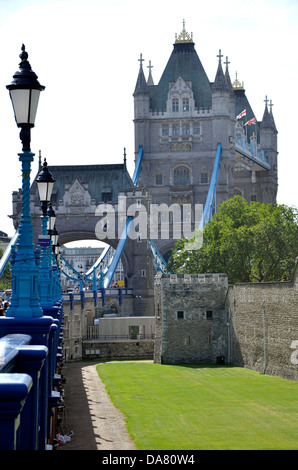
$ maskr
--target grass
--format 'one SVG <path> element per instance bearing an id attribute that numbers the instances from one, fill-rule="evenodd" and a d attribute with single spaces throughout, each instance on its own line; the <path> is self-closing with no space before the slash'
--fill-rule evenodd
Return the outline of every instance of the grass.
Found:
<path id="1" fill-rule="evenodd" d="M 294 450 L 298 450 L 298 383 L 275 377 L 263 375 L 247 369 L 226 366 L 170 365 L 136 362 L 111 363 L 97 365 L 97 370 L 114 404 L 126 417 L 128 431 L 138 450 Z"/>

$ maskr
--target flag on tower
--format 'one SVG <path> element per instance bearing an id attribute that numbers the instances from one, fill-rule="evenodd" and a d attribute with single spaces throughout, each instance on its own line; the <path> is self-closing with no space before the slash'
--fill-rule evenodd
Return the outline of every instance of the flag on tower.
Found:
<path id="1" fill-rule="evenodd" d="M 256 120 L 255 117 L 251 119 L 244 124 L 245 125 L 247 125 L 256 124 Z"/>
<path id="2" fill-rule="evenodd" d="M 246 115 L 246 109 L 244 109 L 236 118 L 237 120 L 242 118 L 242 117 Z"/>

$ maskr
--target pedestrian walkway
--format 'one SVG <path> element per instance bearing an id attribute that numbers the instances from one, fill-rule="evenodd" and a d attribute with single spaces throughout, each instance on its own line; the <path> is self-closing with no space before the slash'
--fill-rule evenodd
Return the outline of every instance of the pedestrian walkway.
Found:
<path id="1" fill-rule="evenodd" d="M 97 373 L 95 363 L 85 362 L 80 362 L 76 363 L 65 363 L 63 367 L 63 376 L 66 380 L 63 386 L 65 395 L 64 398 L 64 410 L 61 412 L 62 418 L 60 433 L 62 442 L 66 436 L 71 432 L 70 441 L 58 446 L 55 450 L 134 450 L 135 448 L 127 432 L 124 417 L 113 405 L 105 388 Z"/>

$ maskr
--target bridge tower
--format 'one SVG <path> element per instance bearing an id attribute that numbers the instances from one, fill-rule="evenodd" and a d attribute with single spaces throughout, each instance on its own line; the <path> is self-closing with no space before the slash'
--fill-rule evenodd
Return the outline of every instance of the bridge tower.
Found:
<path id="1" fill-rule="evenodd" d="M 134 94 L 135 155 L 137 156 L 139 145 L 143 145 L 143 158 L 138 187 L 148 189 L 153 203 L 170 205 L 174 203 L 182 205 L 188 203 L 193 207 L 197 204 L 205 204 L 214 165 L 217 143 L 222 143 L 222 154 L 216 191 L 216 205 L 238 193 L 249 201 L 254 200 L 261 202 L 276 202 L 277 178 L 277 133 L 272 113 L 272 109 L 265 111 L 262 121 L 258 122 L 249 102 L 243 85 L 237 78 L 233 84 L 230 78 L 228 57 L 223 61 L 223 54 L 219 50 L 217 68 L 214 80 L 210 81 L 196 51 L 192 33 L 187 33 L 184 21 L 182 32 L 176 37 L 172 52 L 158 83 L 154 84 L 151 61 L 149 63 L 149 75 L 146 81 L 143 64 L 145 60 L 141 54 L 138 74 Z M 165 258 L 177 241 L 169 236 L 168 240 L 163 239 L 155 240 L 157 247 Z"/>

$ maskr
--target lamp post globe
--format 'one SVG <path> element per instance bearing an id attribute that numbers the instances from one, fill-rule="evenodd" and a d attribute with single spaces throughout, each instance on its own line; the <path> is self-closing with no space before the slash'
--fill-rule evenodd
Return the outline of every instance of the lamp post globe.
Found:
<path id="1" fill-rule="evenodd" d="M 19 69 L 13 76 L 13 80 L 11 84 L 6 86 L 9 91 L 13 107 L 15 118 L 17 125 L 21 130 L 20 137 L 23 144 L 23 151 L 30 151 L 30 129 L 34 127 L 40 92 L 46 88 L 40 84 L 37 76 L 31 68 L 31 66 L 28 60 L 28 54 L 23 43 L 20 57 L 21 61 L 19 65 Z"/>
<path id="2" fill-rule="evenodd" d="M 47 227 L 48 231 L 49 231 L 53 230 L 55 225 L 56 219 L 56 215 L 51 203 L 50 203 L 48 207 L 47 213 L 48 219 L 48 223 Z"/>
<path id="3" fill-rule="evenodd" d="M 35 180 L 37 184 L 39 195 L 43 213 L 44 216 L 47 216 L 47 211 L 51 198 L 52 191 L 54 186 L 55 180 L 52 175 L 48 168 L 47 163 L 45 158 L 44 160 L 43 167 L 38 175 Z"/>
<path id="4" fill-rule="evenodd" d="M 40 304 L 43 309 L 53 305 L 53 301 L 51 289 L 51 273 L 50 269 L 51 265 L 51 242 L 50 237 L 47 233 L 47 225 L 49 220 L 48 209 L 55 180 L 48 168 L 46 159 L 45 159 L 41 170 L 35 180 L 38 189 L 42 212 L 41 220 L 42 224 L 42 235 L 38 242 L 41 244 L 41 259 L 39 277 L 39 284 Z"/>

